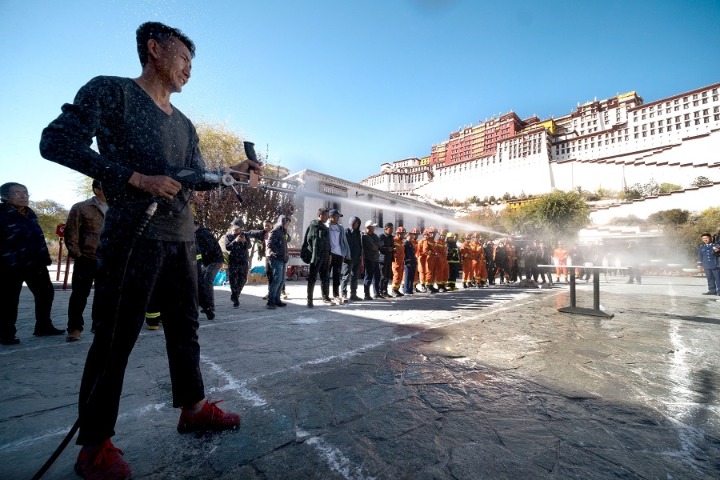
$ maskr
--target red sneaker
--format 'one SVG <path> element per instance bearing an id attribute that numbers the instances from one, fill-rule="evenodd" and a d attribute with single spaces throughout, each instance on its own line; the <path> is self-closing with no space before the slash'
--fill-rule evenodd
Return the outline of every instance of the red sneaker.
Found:
<path id="1" fill-rule="evenodd" d="M 74 468 L 77 474 L 87 480 L 121 480 L 130 479 L 132 472 L 130 467 L 127 462 L 122 459 L 123 452 L 112 444 L 111 440 L 107 439 L 101 445 L 82 448 L 79 454 Z"/>
<path id="2" fill-rule="evenodd" d="M 230 429 L 235 429 L 240 423 L 240 415 L 232 413 L 225 413 L 215 405 L 223 401 L 211 402 L 207 400 L 199 412 L 193 413 L 186 409 L 182 411 L 177 429 L 179 433 L 184 433 L 202 431 L 218 431 Z"/>

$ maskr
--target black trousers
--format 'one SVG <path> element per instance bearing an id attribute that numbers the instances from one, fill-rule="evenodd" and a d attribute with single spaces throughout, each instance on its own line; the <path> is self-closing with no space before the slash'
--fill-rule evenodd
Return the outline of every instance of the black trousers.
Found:
<path id="1" fill-rule="evenodd" d="M 364 259 L 363 264 L 365 274 L 363 283 L 365 295 L 369 295 L 370 287 L 371 283 L 373 285 L 375 292 L 376 297 L 381 293 L 380 283 L 381 277 L 379 265 L 379 262 L 370 260 Z"/>
<path id="2" fill-rule="evenodd" d="M 103 239 L 99 249 L 98 270 L 93 308 L 93 317 L 97 323 L 96 332 L 86 360 L 79 396 L 80 430 L 77 443 L 81 445 L 97 444 L 113 436 L 128 358 L 142 328 L 147 307 L 152 296 L 163 316 L 163 324 L 172 388 L 173 403 L 175 407 L 191 406 L 205 397 L 203 381 L 199 366 L 200 350 L 197 333 L 198 327 L 198 285 L 194 242 L 168 242 L 140 239 L 131 254 L 125 242 L 107 242 Z"/>
<path id="3" fill-rule="evenodd" d="M 198 271 L 199 305 L 204 311 L 215 310 L 214 293 L 214 289 L 213 282 L 222 265 L 221 262 L 210 263 L 208 266 L 204 265 L 199 261 L 197 265 Z"/>
<path id="4" fill-rule="evenodd" d="M 456 280 L 460 271 L 461 266 L 459 262 L 449 262 L 449 271 L 448 284 L 455 288 Z"/>
<path id="5" fill-rule="evenodd" d="M 340 284 L 344 257 L 340 255 L 332 254 L 331 255 L 328 275 L 331 271 L 332 274 L 333 297 L 338 297 L 340 294 Z"/>
<path id="6" fill-rule="evenodd" d="M 237 301 L 247 281 L 248 273 L 249 270 L 247 257 L 239 260 L 230 260 L 228 264 L 228 278 L 231 290 L 231 301 Z"/>
<path id="7" fill-rule="evenodd" d="M 27 284 L 34 297 L 35 307 L 35 329 L 42 329 L 52 324 L 50 314 L 54 297 L 54 290 L 47 267 L 43 265 L 34 267 L 18 268 L 0 268 L 0 337 L 7 338 L 13 338 L 16 333 L 16 324 L 18 313 L 18 305 L 23 282 Z"/>
<path id="8" fill-rule="evenodd" d="M 68 321 L 67 328 L 68 332 L 75 330 L 82 331 L 84 324 L 83 313 L 86 307 L 88 298 L 97 272 L 97 260 L 82 256 L 75 259 L 74 263 L 72 279 L 72 292 L 69 300 L 68 311 Z"/>
<path id="9" fill-rule="evenodd" d="M 393 276 L 392 267 L 392 260 L 379 264 L 380 274 L 380 291 L 387 294 L 388 285 L 392 283 Z"/>
<path id="10" fill-rule="evenodd" d="M 342 273 L 341 290 L 342 296 L 346 296 L 348 284 L 350 285 L 350 295 L 357 295 L 358 280 L 361 262 L 361 257 L 350 259 L 350 263 L 344 263 L 342 267 Z"/>
<path id="11" fill-rule="evenodd" d="M 321 290 L 323 298 L 329 297 L 329 279 L 328 275 L 329 265 L 329 255 L 320 255 L 316 260 L 316 262 L 309 265 L 309 272 L 307 280 L 308 284 L 308 297 L 311 298 L 313 289 L 319 275 L 321 283 Z"/>

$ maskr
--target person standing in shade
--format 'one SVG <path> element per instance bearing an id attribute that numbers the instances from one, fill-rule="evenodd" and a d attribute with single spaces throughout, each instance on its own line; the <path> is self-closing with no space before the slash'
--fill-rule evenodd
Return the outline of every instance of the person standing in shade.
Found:
<path id="1" fill-rule="evenodd" d="M 417 260 L 415 252 L 415 246 L 417 243 L 418 229 L 412 229 L 408 235 L 408 238 L 403 242 L 404 254 L 404 295 L 411 295 L 415 293 L 415 280 L 417 268 Z"/>
<path id="2" fill-rule="evenodd" d="M 225 247 L 229 254 L 228 261 L 228 275 L 231 291 L 231 299 L 234 308 L 239 308 L 239 297 L 247 281 L 250 264 L 249 250 L 251 246 L 251 240 L 254 239 L 262 241 L 265 234 L 264 230 L 256 230 L 246 231 L 244 220 L 237 218 L 232 222 L 230 230 L 225 237 Z"/>
<path id="3" fill-rule="evenodd" d="M 710 233 L 703 233 L 701 237 L 702 243 L 698 248 L 696 256 L 698 266 L 703 268 L 707 279 L 708 289 L 703 295 L 720 295 L 720 244 L 713 241 Z"/>
<path id="4" fill-rule="evenodd" d="M 380 299 L 381 297 L 379 260 L 381 243 L 379 238 L 374 232 L 377 225 L 371 220 L 367 220 L 365 224 L 365 231 L 362 236 L 363 257 L 364 279 L 363 285 L 364 289 L 364 300 L 374 300 L 370 293 L 370 286 L 372 285 L 375 291 L 375 295 L 374 299 Z"/>
<path id="5" fill-rule="evenodd" d="M 222 250 L 217 240 L 207 227 L 202 226 L 199 222 L 195 221 L 195 236 L 198 266 L 199 298 L 199 304 L 201 312 L 205 314 L 208 320 L 213 320 L 215 316 L 214 288 L 213 283 L 216 276 L 223 264 L 224 258 Z"/>
<path id="6" fill-rule="evenodd" d="M 34 297 L 35 303 L 35 328 L 33 334 L 37 336 L 63 335 L 65 330 L 54 328 L 50 317 L 54 294 L 54 290 L 47 266 L 52 263 L 44 236 L 35 213 L 29 206 L 29 193 L 24 185 L 11 181 L 0 186 L 0 251 L 0 345 L 14 345 L 20 342 L 16 335 L 16 326 L 19 300 L 23 282 L 27 284 Z"/>
<path id="7" fill-rule="evenodd" d="M 362 243 L 360 227 L 361 223 L 361 219 L 354 216 L 350 218 L 350 227 L 346 229 L 345 233 L 347 242 L 350 250 L 350 261 L 343 263 L 342 271 L 341 294 L 343 297 L 353 301 L 358 301 L 362 299 L 357 295 L 358 279 L 362 256 Z M 350 296 L 347 297 L 347 293 L 348 283 L 350 287 Z"/>
<path id="8" fill-rule="evenodd" d="M 383 232 L 378 237 L 381 243 L 380 248 L 379 266 L 381 275 L 380 284 L 380 291 L 379 296 L 383 298 L 389 298 L 388 286 L 392 283 L 392 265 L 394 258 L 394 251 L 395 251 L 393 234 L 394 226 L 392 223 L 385 223 Z"/>
<path id="9" fill-rule="evenodd" d="M 327 208 L 320 208 L 317 213 L 317 218 L 310 223 L 306 230 L 302 249 L 308 251 L 311 256 L 307 259 L 310 266 L 307 281 L 307 308 L 313 308 L 313 301 L 314 289 L 318 276 L 320 277 L 323 301 L 329 304 L 330 300 L 328 296 L 329 288 L 328 272 L 330 255 L 330 245 L 329 232 L 328 228 L 325 224 L 329 216 L 329 212 Z"/>
<path id="10" fill-rule="evenodd" d="M 287 245 L 288 234 L 287 229 L 291 221 L 290 218 L 284 215 L 280 215 L 277 220 L 274 227 L 271 231 L 267 241 L 266 250 L 267 258 L 270 263 L 272 274 L 272 281 L 269 288 L 269 294 L 267 304 L 267 309 L 274 309 L 277 307 L 285 307 L 287 304 L 280 299 L 281 292 L 285 277 L 286 266 L 289 259 L 289 255 Z"/>
<path id="11" fill-rule="evenodd" d="M 64 231 L 64 238 L 68 254 L 74 261 L 72 280 L 72 290 L 69 301 L 68 309 L 67 342 L 80 340 L 84 324 L 83 314 L 97 271 L 97 249 L 104 222 L 104 218 L 108 207 L 99 181 L 93 179 L 92 188 L 94 196 L 87 200 L 74 204 L 69 212 Z M 96 327 L 93 323 L 92 330 Z"/>
<path id="12" fill-rule="evenodd" d="M 456 290 L 456 281 L 460 271 L 460 249 L 457 244 L 457 236 L 452 233 L 447 233 L 446 240 L 448 271 L 447 289 L 451 291 Z"/>
<path id="13" fill-rule="evenodd" d="M 328 276 L 332 271 L 333 302 L 338 305 L 344 304 L 344 296 L 340 296 L 340 285 L 342 266 L 351 261 L 350 250 L 343 226 L 338 222 L 342 215 L 338 210 L 333 209 L 329 211 L 329 218 L 328 227 L 330 242 L 330 262 Z"/>
<path id="14" fill-rule="evenodd" d="M 79 433 L 77 441 L 82 447 L 75 465 L 76 472 L 84 478 L 126 478 L 132 475 L 131 469 L 111 440 L 114 435 L 128 359 L 140 332 L 150 297 L 157 298 L 162 314 L 174 408 L 182 408 L 177 427 L 179 433 L 232 429 L 240 424 L 240 415 L 225 412 L 207 399 L 200 366 L 197 271 L 192 210 L 189 203 L 193 190 L 207 190 L 217 186 L 206 182 L 183 184 L 167 174 L 180 169 L 205 170 L 195 126 L 169 101 L 172 94 L 181 92 L 189 80 L 195 49 L 193 42 L 179 30 L 157 22 L 146 22 L 137 29 L 136 41 L 142 72 L 138 78 L 102 76 L 93 79 L 80 89 L 73 103 L 64 105 L 60 116 L 43 131 L 40 146 L 41 154 L 48 159 L 101 181 L 109 205 L 98 251 L 99 261 L 93 308 L 98 326 L 85 365 L 79 396 Z M 251 167 L 261 172 L 263 166 L 251 159 L 232 167 L 236 172 L 247 172 Z M 97 140 L 97 151 L 90 147 Z"/>

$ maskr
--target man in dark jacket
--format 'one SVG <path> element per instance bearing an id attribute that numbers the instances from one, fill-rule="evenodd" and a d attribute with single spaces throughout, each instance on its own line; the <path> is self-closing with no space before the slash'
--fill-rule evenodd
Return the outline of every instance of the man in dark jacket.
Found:
<path id="1" fill-rule="evenodd" d="M 269 235 L 266 247 L 266 254 L 270 264 L 272 273 L 272 280 L 269 289 L 267 305 L 267 309 L 274 309 L 277 307 L 285 307 L 287 304 L 281 301 L 280 296 L 284 279 L 285 279 L 286 266 L 289 259 L 289 255 L 287 245 L 287 229 L 291 221 L 288 216 L 280 215 Z"/>
<path id="2" fill-rule="evenodd" d="M 329 217 L 329 210 L 326 208 L 320 208 L 317 214 L 317 218 L 310 223 L 306 231 L 303 244 L 311 253 L 310 266 L 307 282 L 307 308 L 313 308 L 313 301 L 314 287 L 319 274 L 321 284 L 321 291 L 323 299 L 327 299 L 329 304 L 329 281 L 328 274 L 330 254 L 330 246 L 329 229 L 325 224 Z"/>
<path id="3" fill-rule="evenodd" d="M 94 196 L 87 200 L 74 204 L 69 212 L 64 231 L 64 238 L 69 257 L 74 259 L 72 282 L 72 292 L 69 300 L 68 313 L 67 335 L 66 340 L 70 342 L 80 340 L 84 324 L 83 314 L 97 271 L 97 248 L 104 223 L 104 218 L 108 207 L 99 181 L 93 179 L 92 188 Z M 94 321 L 92 331 L 95 326 Z"/>
<path id="4" fill-rule="evenodd" d="M 213 284 L 214 280 L 224 261 L 222 250 L 217 240 L 208 228 L 201 225 L 196 220 L 195 227 L 196 257 L 198 262 L 199 302 L 198 302 L 202 312 L 207 316 L 208 320 L 213 320 L 215 317 L 214 289 Z"/>
<path id="5" fill-rule="evenodd" d="M 231 299 L 234 308 L 239 308 L 239 297 L 247 281 L 248 273 L 250 264 L 249 251 L 252 239 L 258 240 L 262 241 L 265 234 L 265 230 L 254 230 L 246 231 L 244 222 L 241 218 L 236 218 L 231 225 L 230 231 L 226 234 L 225 241 L 225 247 L 229 254 L 228 259 L 228 277 L 231 290 Z"/>
<path id="6" fill-rule="evenodd" d="M 386 223 L 384 226 L 384 231 L 378 237 L 381 243 L 380 248 L 379 266 L 381 279 L 380 280 L 380 291 L 379 296 L 383 298 L 390 298 L 390 295 L 388 291 L 388 286 L 392 281 L 392 265 L 394 258 L 394 253 L 395 249 L 394 242 L 394 227 L 393 223 Z"/>
<path id="7" fill-rule="evenodd" d="M 350 218 L 350 227 L 346 229 L 345 233 L 350 251 L 350 260 L 344 263 L 342 269 L 341 294 L 343 297 L 353 301 L 358 301 L 362 299 L 357 295 L 358 279 L 362 256 L 362 243 L 360 227 L 361 225 L 361 219 L 354 216 Z M 350 296 L 347 298 L 347 292 L 348 282 L 350 285 Z"/>
<path id="8" fill-rule="evenodd" d="M 11 182 L 0 185 L 0 272 L 0 344 L 7 345 L 19 344 L 19 340 L 15 335 L 19 299 L 23 282 L 26 282 L 35 299 L 35 325 L 34 336 L 62 335 L 64 330 L 53 327 L 50 315 L 54 294 L 54 290 L 47 267 L 51 262 L 45 239 L 34 211 L 28 207 L 29 195 L 26 187 L 18 183 Z"/>
<path id="9" fill-rule="evenodd" d="M 188 204 L 193 191 L 214 188 L 213 184 L 197 182 L 183 184 L 171 175 L 182 168 L 205 172 L 196 130 L 191 121 L 169 101 L 172 94 L 181 92 L 189 80 L 195 48 L 193 42 L 180 31 L 157 22 L 146 22 L 138 28 L 135 42 L 142 70 L 137 78 L 97 76 L 81 88 L 72 104 L 65 104 L 59 117 L 43 131 L 40 146 L 41 154 L 48 159 L 101 181 L 109 206 L 98 252 L 100 259 L 93 308 L 94 315 L 100 305 L 98 325 L 85 365 L 80 391 L 78 444 L 84 445 L 77 458 L 76 471 L 85 478 L 122 478 L 131 476 L 131 469 L 111 440 L 114 434 L 127 361 L 142 327 L 150 298 L 156 298 L 163 315 L 174 407 L 183 408 L 177 428 L 181 432 L 237 428 L 240 422 L 239 415 L 225 413 L 213 402 L 207 401 L 200 366 L 200 345 L 198 339 L 198 292 L 192 211 Z M 247 160 L 232 168 L 243 173 L 252 168 L 261 170 L 263 166 L 252 160 Z M 138 234 L 138 224 L 146 227 Z M 90 147 L 97 140 L 97 150 Z"/>
<path id="10" fill-rule="evenodd" d="M 362 236 L 363 257 L 364 277 L 364 300 L 372 300 L 370 293 L 370 285 L 373 285 L 375 292 L 375 299 L 381 298 L 379 260 L 381 243 L 379 237 L 374 233 L 376 225 L 371 219 L 365 222 L 365 231 Z"/>
<path id="11" fill-rule="evenodd" d="M 417 268 L 417 260 L 414 246 L 417 242 L 418 230 L 413 228 L 403 243 L 404 251 L 404 294 L 409 295 L 414 294 L 414 281 Z"/>

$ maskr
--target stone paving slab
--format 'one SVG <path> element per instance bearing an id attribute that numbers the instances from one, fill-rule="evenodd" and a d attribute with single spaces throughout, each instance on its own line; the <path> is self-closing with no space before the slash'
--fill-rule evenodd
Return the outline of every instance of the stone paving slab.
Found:
<path id="1" fill-rule="evenodd" d="M 602 302 L 616 317 L 604 319 L 559 313 L 556 308 L 568 304 L 567 286 L 533 290 L 497 288 L 333 307 L 303 308 L 303 283 L 289 284 L 290 305 L 281 311 L 264 310 L 264 286 L 247 286 L 240 311 L 231 308 L 228 291 L 217 289 L 218 316 L 214 322 L 201 321 L 202 366 L 209 397 L 226 399 L 222 406 L 244 415 L 240 430 L 208 435 L 176 434 L 177 412 L 172 406 L 162 331 L 143 331 L 128 366 L 115 443 L 124 450 L 137 478 L 304 479 L 655 478 L 692 479 L 717 478 L 720 467 L 720 303 L 702 296 L 704 279 L 678 277 L 648 277 L 642 285 L 626 285 L 620 277 L 602 283 Z M 50 454 L 75 419 L 78 383 L 91 335 L 84 332 L 82 341 L 70 344 L 59 338 L 32 338 L 32 297 L 24 290 L 18 327 L 21 345 L 0 349 L 0 479 L 30 478 Z M 71 444 L 44 478 L 76 479 L 72 467 L 78 448 Z M 56 291 L 55 324 L 61 326 L 69 292 Z M 578 285 L 578 305 L 592 302 L 590 286 Z"/>

